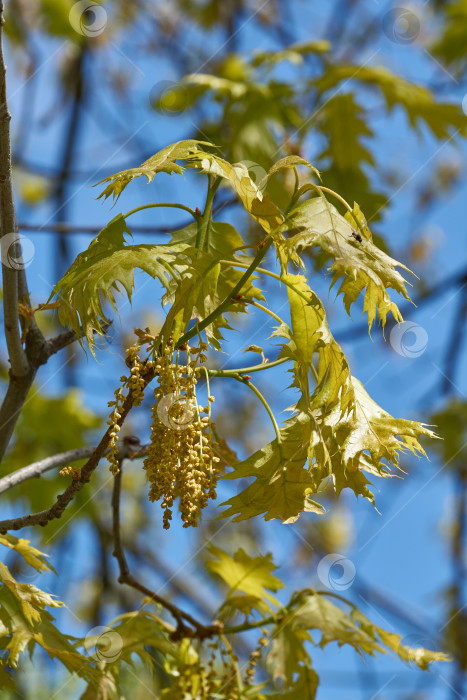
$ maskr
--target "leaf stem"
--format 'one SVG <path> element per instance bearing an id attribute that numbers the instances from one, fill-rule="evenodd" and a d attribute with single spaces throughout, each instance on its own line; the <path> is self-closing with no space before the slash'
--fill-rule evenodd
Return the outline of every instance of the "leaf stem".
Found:
<path id="1" fill-rule="evenodd" d="M 281 466 L 284 462 L 284 457 L 282 447 L 282 439 L 279 427 L 276 420 L 273 412 L 264 396 L 260 392 L 255 385 L 245 378 L 238 377 L 238 379 L 241 383 L 245 384 L 252 390 L 263 405 L 267 411 L 273 425 L 276 436 L 277 442 L 281 462 Z"/>
<path id="2" fill-rule="evenodd" d="M 208 369 L 209 376 L 216 377 L 234 377 L 240 374 L 249 374 L 253 372 L 261 371 L 281 364 L 287 361 L 287 358 L 282 358 L 272 362 L 264 363 L 250 367 L 242 368 L 239 369 L 221 370 Z"/>
<path id="3" fill-rule="evenodd" d="M 333 196 L 341 202 L 350 213 L 354 213 L 352 209 L 346 200 L 337 193 L 331 189 L 323 186 L 314 186 L 321 191 L 323 191 L 327 192 Z"/>
<path id="4" fill-rule="evenodd" d="M 203 330 L 222 314 L 227 307 L 231 304 L 232 298 L 236 296 L 254 272 L 260 262 L 266 254 L 273 241 L 272 237 L 268 237 L 263 243 L 255 257 L 242 276 L 239 281 L 235 286 L 214 311 L 206 317 L 203 321 L 199 322 L 183 335 L 177 342 L 177 347 L 184 344 Z M 218 261 L 227 263 L 235 266 L 238 263 L 230 261 Z"/>
<path id="5" fill-rule="evenodd" d="M 220 184 L 221 179 L 209 176 L 208 183 L 208 189 L 204 211 L 201 217 L 198 217 L 198 230 L 195 245 L 196 248 L 201 251 L 207 248 L 209 244 L 210 230 L 212 219 L 212 211 L 215 194 Z"/>
<path id="6" fill-rule="evenodd" d="M 146 209 L 155 208 L 159 208 L 164 207 L 181 209 L 191 214 L 196 221 L 198 221 L 200 217 L 194 210 L 189 207 L 182 204 L 166 202 L 160 202 L 158 203 L 152 203 L 140 206 L 126 212 L 123 216 L 125 219 L 134 214 L 138 212 Z"/>
<path id="7" fill-rule="evenodd" d="M 285 322 L 276 314 L 265 306 L 255 301 L 251 300 L 248 300 L 245 302 L 261 310 L 266 313 L 272 317 L 281 324 Z"/>
<path id="8" fill-rule="evenodd" d="M 313 184 L 315 183 L 307 183 L 297 190 L 292 199 L 291 205 L 288 207 L 287 213 L 300 197 L 308 191 L 313 190 L 317 191 L 323 196 L 322 192 L 326 192 L 340 201 L 349 212 L 352 213 L 354 212 L 346 200 L 333 190 L 324 186 Z"/>
<path id="9" fill-rule="evenodd" d="M 258 267 L 254 270 L 259 273 L 267 275 L 281 282 L 293 290 L 297 294 L 301 297 L 306 301 L 309 302 L 309 300 L 306 295 L 301 292 L 294 287 L 294 285 L 289 282 L 281 276 L 271 271 Z M 247 268 L 247 265 L 236 261 L 220 260 L 220 263 L 242 268 Z"/>
<path id="10" fill-rule="evenodd" d="M 291 283 L 286 280 L 281 276 L 271 271 L 261 268 L 257 267 L 256 272 L 267 275 L 283 283 L 291 289 L 304 300 L 308 303 L 309 301 L 305 294 L 296 289 Z M 221 260 L 220 263 L 223 264 L 230 264 L 230 265 L 243 268 L 247 267 L 245 264 L 232 261 Z M 318 373 L 312 362 L 310 362 L 310 367 L 316 381 L 318 382 Z M 269 312 L 269 311 L 266 307 L 262 307 L 264 311 Z M 254 305 L 261 306 L 255 302 L 254 301 Z M 279 317 L 275 317 L 282 322 Z"/>

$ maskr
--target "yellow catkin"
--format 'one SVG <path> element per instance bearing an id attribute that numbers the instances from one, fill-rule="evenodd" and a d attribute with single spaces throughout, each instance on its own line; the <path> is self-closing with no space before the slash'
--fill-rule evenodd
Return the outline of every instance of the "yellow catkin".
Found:
<path id="1" fill-rule="evenodd" d="M 109 402 L 108 406 L 113 408 L 111 413 L 107 422 L 110 430 L 109 435 L 109 451 L 107 454 L 107 458 L 110 464 L 110 471 L 114 474 L 118 473 L 119 467 L 119 437 L 120 427 L 117 422 L 121 417 L 121 409 L 125 400 L 124 388 L 131 392 L 134 406 L 140 406 L 143 400 L 145 384 L 144 375 L 150 368 L 151 370 L 154 363 L 140 360 L 140 353 L 142 345 L 146 344 L 151 347 L 155 339 L 149 332 L 149 328 L 144 331 L 136 328 L 135 333 L 138 337 L 138 341 L 126 350 L 126 364 L 130 370 L 130 377 L 124 375 L 120 378 L 121 386 L 114 392 L 115 400 Z"/>
<path id="2" fill-rule="evenodd" d="M 197 526 L 202 509 L 206 507 L 209 499 L 215 498 L 218 478 L 216 463 L 220 461 L 214 454 L 208 417 L 200 414 L 205 410 L 196 403 L 196 385 L 200 372 L 199 365 L 207 359 L 203 352 L 208 348 L 203 342 L 198 348 L 188 348 L 188 355 L 194 358 L 185 365 L 174 364 L 172 347 L 168 345 L 163 355 L 155 360 L 155 369 L 159 384 L 154 391 L 155 402 L 153 407 L 150 446 L 144 464 L 150 486 L 149 501 L 161 501 L 164 528 L 169 528 L 174 500 L 179 498 L 179 507 L 184 527 Z"/>

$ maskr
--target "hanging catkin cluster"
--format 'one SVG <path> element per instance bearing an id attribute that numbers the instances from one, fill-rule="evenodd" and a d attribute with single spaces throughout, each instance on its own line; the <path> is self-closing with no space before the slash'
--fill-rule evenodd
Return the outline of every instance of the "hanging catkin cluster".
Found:
<path id="1" fill-rule="evenodd" d="M 130 370 L 130 377 L 123 375 L 120 379 L 122 385 L 114 392 L 115 400 L 108 402 L 108 407 L 114 407 L 107 423 L 110 428 L 110 432 L 109 451 L 106 457 L 110 463 L 110 469 L 113 474 L 118 473 L 119 467 L 119 437 L 120 427 L 117 422 L 121 417 L 121 409 L 126 398 L 123 392 L 125 386 L 132 392 L 134 406 L 140 406 L 144 398 L 144 392 L 145 382 L 143 376 L 146 372 L 154 366 L 154 362 L 150 361 L 142 361 L 139 354 L 143 343 L 149 344 L 154 341 L 153 336 L 149 335 L 149 328 L 144 331 L 136 328 L 135 332 L 139 339 L 136 343 L 126 350 L 126 364 Z"/>
<path id="2" fill-rule="evenodd" d="M 151 444 L 144 465 L 150 485 L 149 498 L 152 502 L 161 500 L 161 506 L 164 510 L 163 522 L 164 528 L 169 529 L 174 500 L 178 497 L 181 515 L 185 527 L 197 526 L 201 510 L 206 506 L 209 499 L 216 497 L 217 474 L 216 463 L 220 461 L 214 454 L 210 424 L 210 405 L 202 408 L 196 403 L 196 384 L 201 372 L 200 366 L 206 359 L 204 353 L 208 346 L 201 342 L 198 348 L 187 348 L 188 365 L 178 365 L 178 358 L 174 364 L 172 347 L 168 345 L 163 355 L 156 359 L 155 371 L 158 376 L 158 385 L 154 392 L 156 402 L 152 409 Z M 214 401 L 214 397 L 209 396 L 209 402 Z"/>

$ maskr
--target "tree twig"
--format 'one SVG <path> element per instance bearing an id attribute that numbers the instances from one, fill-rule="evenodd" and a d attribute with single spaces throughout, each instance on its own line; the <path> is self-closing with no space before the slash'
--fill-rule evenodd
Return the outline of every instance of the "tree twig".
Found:
<path id="1" fill-rule="evenodd" d="M 90 479 L 100 460 L 105 454 L 109 446 L 113 427 L 109 426 L 97 447 L 81 470 L 79 478 L 73 480 L 66 490 L 57 496 L 56 502 L 48 509 L 19 517 L 0 521 L 0 532 L 4 533 L 10 530 L 18 530 L 28 526 L 39 525 L 44 526 L 53 519 L 60 518 L 67 507 L 78 493 Z M 116 424 L 121 427 L 133 405 L 133 394 L 131 390 L 126 398 L 120 411 L 121 415 Z M 145 379 L 146 385 L 155 377 L 152 370 L 147 373 Z M 132 456 L 136 456 L 135 450 L 131 449 Z M 122 457 L 127 456 L 123 452 Z"/>
<path id="2" fill-rule="evenodd" d="M 15 471 L 0 479 L 0 494 L 25 481 L 35 477 L 39 477 L 44 473 L 55 468 L 67 465 L 71 462 L 90 457 L 97 448 L 94 446 L 87 446 L 73 449 L 39 460 Z"/>
<path id="3" fill-rule="evenodd" d="M 177 628 L 172 635 L 173 639 L 185 637 L 196 637 L 200 639 L 204 639 L 219 633 L 222 628 L 221 623 L 215 623 L 211 625 L 204 625 L 196 621 L 193 617 L 141 583 L 131 574 L 126 558 L 121 538 L 120 523 L 120 505 L 122 470 L 122 464 L 114 477 L 114 483 L 112 495 L 112 504 L 114 549 L 113 554 L 119 565 L 119 576 L 118 581 L 127 585 L 139 591 L 159 604 L 171 613 L 177 623 Z"/>

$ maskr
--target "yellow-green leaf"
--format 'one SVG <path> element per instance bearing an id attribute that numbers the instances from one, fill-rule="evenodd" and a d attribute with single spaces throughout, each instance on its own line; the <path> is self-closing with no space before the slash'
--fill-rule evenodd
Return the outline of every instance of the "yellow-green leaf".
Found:
<path id="1" fill-rule="evenodd" d="M 343 276 L 338 294 L 343 294 L 343 299 L 346 310 L 350 315 L 350 307 L 365 289 L 364 310 L 368 315 L 368 323 L 371 328 L 377 314 L 384 328 L 388 312 L 392 313 L 396 321 L 401 321 L 402 317 L 397 306 L 391 299 L 387 290 L 391 288 L 409 300 L 405 280 L 395 267 L 400 267 L 410 272 L 403 264 L 393 259 L 377 247 L 371 240 L 371 236 L 361 235 L 360 230 L 369 231 L 361 211 L 355 207 L 353 216 L 343 217 L 334 206 L 322 195 L 303 202 L 290 211 L 287 222 L 280 231 L 287 237 L 276 239 L 276 245 L 280 255 L 302 265 L 298 252 L 309 247 L 317 246 L 334 259 L 329 269 L 332 273 L 332 286 Z"/>
<path id="2" fill-rule="evenodd" d="M 278 601 L 269 591 L 275 592 L 284 586 L 281 580 L 271 573 L 277 568 L 273 563 L 271 555 L 252 557 L 240 548 L 232 557 L 220 548 L 210 545 L 209 550 L 216 559 L 208 560 L 206 566 L 209 571 L 221 577 L 230 588 L 224 606 L 237 607 L 247 613 L 251 612 L 252 608 L 265 612 L 278 605 Z M 245 596 L 238 596 L 241 592 Z"/>

